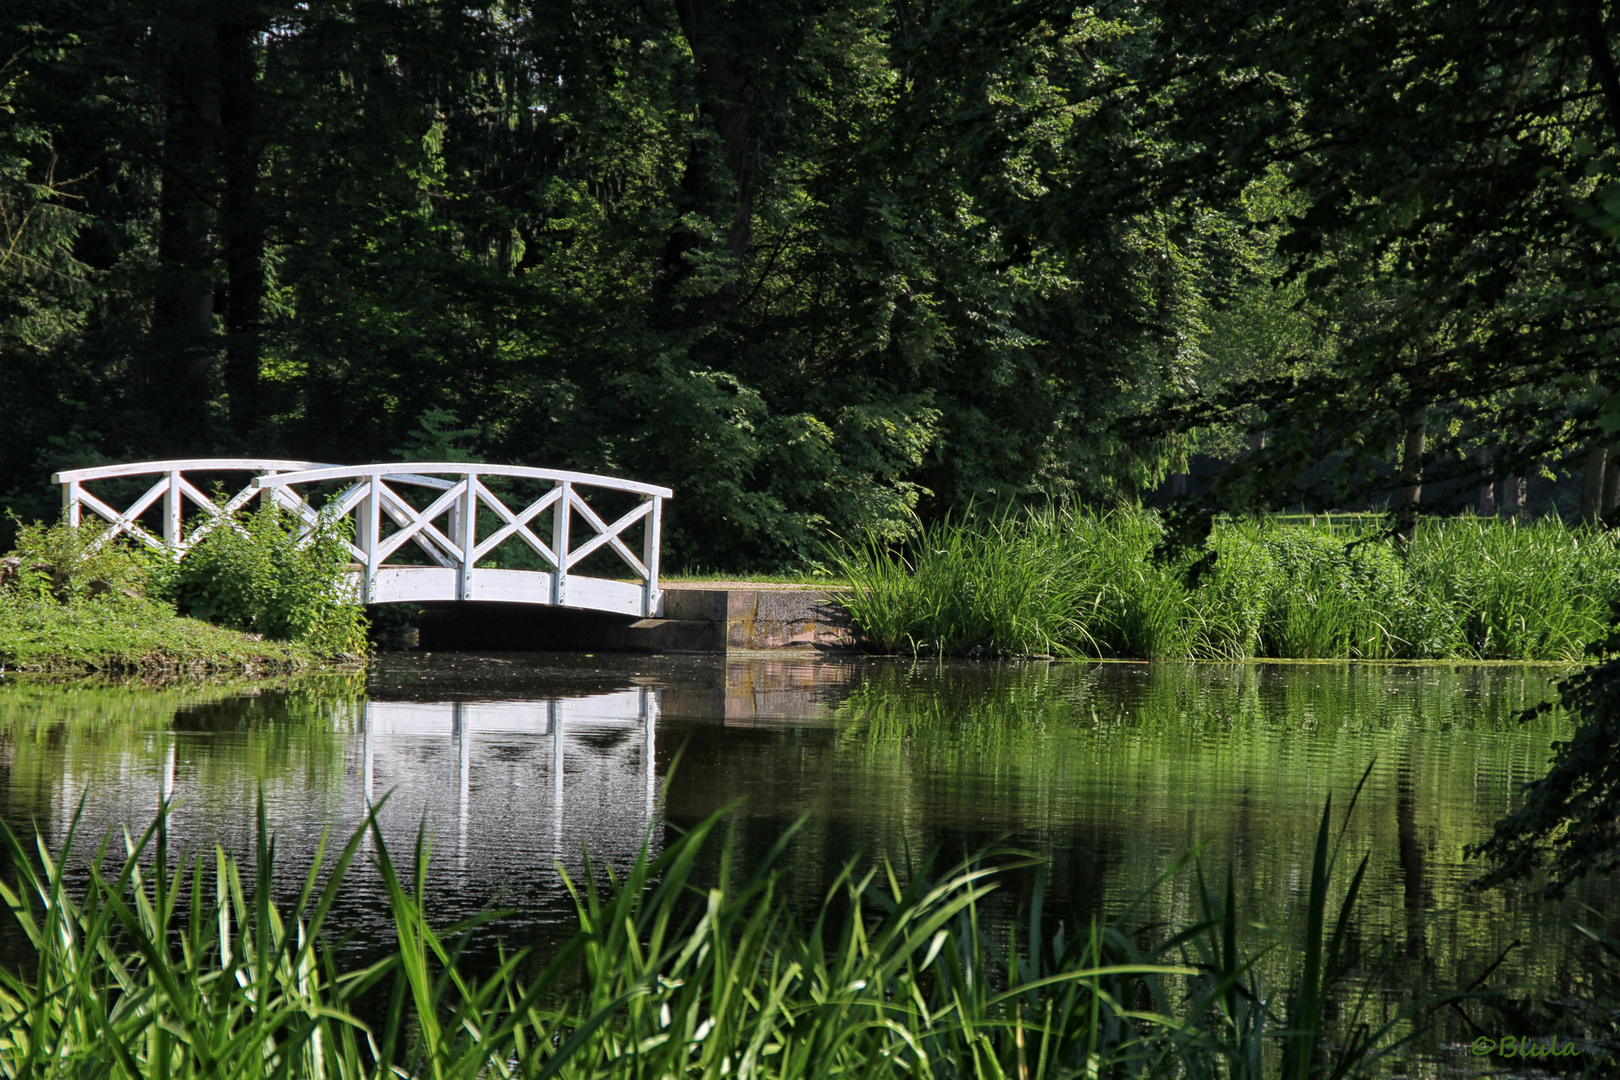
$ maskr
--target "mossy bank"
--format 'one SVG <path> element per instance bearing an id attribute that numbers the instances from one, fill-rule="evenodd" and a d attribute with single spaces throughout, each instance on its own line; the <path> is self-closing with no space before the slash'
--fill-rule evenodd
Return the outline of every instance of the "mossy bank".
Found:
<path id="1" fill-rule="evenodd" d="M 183 673 L 228 671 L 251 672 L 287 671 L 308 666 L 319 659 L 294 643 L 263 640 L 257 636 L 178 615 L 170 604 L 142 597 L 98 597 L 67 603 L 0 594 L 0 663 L 5 669 L 59 673 Z"/>

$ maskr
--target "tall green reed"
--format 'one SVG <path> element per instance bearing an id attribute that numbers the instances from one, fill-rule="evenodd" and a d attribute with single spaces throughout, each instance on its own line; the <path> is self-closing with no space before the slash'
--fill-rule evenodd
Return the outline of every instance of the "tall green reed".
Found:
<path id="1" fill-rule="evenodd" d="M 1011 926 L 986 922 L 984 903 L 1002 870 L 1030 863 L 1019 856 L 964 861 L 938 876 L 850 864 L 808 922 L 779 896 L 773 861 L 791 841 L 791 829 L 759 865 L 739 866 L 728 841 L 712 881 L 697 871 L 718 816 L 675 838 L 656 859 L 645 851 L 618 881 L 589 869 L 574 889 L 576 930 L 548 956 L 502 949 L 493 961 L 468 961 L 474 938 L 496 933 L 498 912 L 435 929 L 426 888 L 427 849 L 419 838 L 409 874 L 399 873 L 373 820 L 348 840 L 322 875 L 323 849 L 289 906 L 275 898 L 275 850 L 260 808 L 251 882 L 231 857 L 170 859 L 166 810 L 114 860 L 104 842 L 78 883 L 69 872 L 73 835 L 58 855 L 3 832 L 16 883 L 0 892 L 33 949 L 32 961 L 0 971 L 0 1074 L 36 1077 L 501 1077 L 904 1078 L 1193 1077 L 1280 1075 L 1299 1078 L 1361 1075 L 1404 1041 L 1396 1022 L 1369 1031 L 1339 988 L 1364 861 L 1333 913 L 1335 850 L 1325 812 L 1310 879 L 1311 931 L 1293 977 L 1272 993 L 1238 939 L 1243 925 L 1229 882 L 1224 902 L 1205 891 L 1206 919 L 1176 932 L 1127 932 L 1124 922 L 1053 926 L 1040 890 Z M 370 963 L 342 964 L 329 919 L 368 830 L 397 933 L 391 948 Z M 366 1003 L 386 1003 L 380 1024 L 360 1019 Z"/>
<path id="2" fill-rule="evenodd" d="M 970 527 L 949 520 L 922 529 L 908 552 L 895 552 L 874 537 L 836 553 L 838 570 L 850 581 L 852 610 L 867 639 L 882 651 L 931 651 L 962 654 L 976 648 L 996 653 L 1053 653 L 1070 650 L 1070 642 L 1088 636 L 1081 614 L 1086 599 L 1077 586 L 1073 550 L 1045 543 L 1023 520 L 1004 516 Z"/>
<path id="3" fill-rule="evenodd" d="M 1154 558 L 1163 528 L 1152 512 L 1126 508 L 1102 514 L 1049 508 L 1018 515 L 935 524 L 902 549 L 874 541 L 844 548 L 830 557 L 852 586 L 841 602 L 878 651 L 1157 658 L 1449 659 L 1578 660 L 1604 633 L 1611 605 L 1620 598 L 1620 549 L 1614 534 L 1544 520 L 1533 524 L 1468 518 L 1425 521 L 1404 553 L 1375 522 L 1340 524 L 1250 520 L 1219 522 L 1211 538 L 1214 566 L 1193 578 L 1191 556 L 1173 562 Z"/>
<path id="4" fill-rule="evenodd" d="M 1620 596 L 1620 553 L 1614 533 L 1565 526 L 1552 518 L 1527 523 L 1463 518 L 1422 523 L 1412 551 L 1411 573 L 1418 590 L 1457 612 L 1462 652 L 1490 659 L 1580 659 L 1589 643 L 1600 640 L 1607 632 L 1613 600 Z"/>

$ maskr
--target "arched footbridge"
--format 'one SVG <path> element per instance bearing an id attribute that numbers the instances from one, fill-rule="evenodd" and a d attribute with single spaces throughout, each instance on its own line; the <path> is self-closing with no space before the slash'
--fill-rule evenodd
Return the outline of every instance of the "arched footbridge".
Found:
<path id="1" fill-rule="evenodd" d="M 669 489 L 606 476 L 535 468 L 464 463 L 416 462 L 346 466 L 280 459 L 189 459 L 112 465 L 57 473 L 66 521 L 78 526 L 88 512 L 109 522 L 97 544 L 123 534 L 177 559 L 215 528 L 242 528 L 241 516 L 257 501 L 291 513 L 307 536 L 327 520 L 350 519 L 353 580 L 361 602 L 493 601 L 578 608 L 645 617 L 661 616 L 664 599 L 658 583 L 662 503 L 673 495 Z"/>

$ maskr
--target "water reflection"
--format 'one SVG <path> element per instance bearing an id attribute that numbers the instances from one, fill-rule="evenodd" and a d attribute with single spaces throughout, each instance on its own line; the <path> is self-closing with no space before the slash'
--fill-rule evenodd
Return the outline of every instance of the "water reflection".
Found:
<path id="1" fill-rule="evenodd" d="M 655 765 L 659 694 L 650 687 L 572 699 L 484 702 L 367 701 L 360 706 L 361 760 L 361 807 L 372 807 L 379 792 L 389 793 L 380 815 L 385 837 L 395 842 L 419 807 L 431 836 L 453 836 L 457 867 L 465 868 L 470 850 L 486 861 L 515 835 L 532 844 L 542 833 L 550 837 L 549 857 L 565 863 L 577 853 L 579 843 L 565 843 L 565 835 L 582 834 L 598 841 L 598 850 L 617 854 L 637 849 L 656 813 L 658 779 Z M 578 817 L 582 811 L 593 825 L 567 829 L 571 811 Z M 443 758 L 454 758 L 447 771 Z"/>
<path id="2" fill-rule="evenodd" d="M 77 815 L 82 860 L 102 836 L 137 832 L 151 821 L 161 798 L 173 799 L 172 841 L 195 853 L 219 845 L 242 857 L 253 851 L 255 802 L 261 795 L 276 838 L 278 867 L 286 885 L 306 873 L 324 834 L 341 842 L 375 805 L 382 839 L 396 860 L 408 865 L 419 833 L 431 844 L 429 886 L 435 910 L 448 921 L 474 913 L 497 896 L 542 921 L 558 919 L 568 902 L 558 866 L 578 878 L 587 846 L 598 863 L 623 868 L 649 838 L 660 844 L 663 832 L 649 828 L 658 815 L 657 738 L 660 692 L 649 685 L 572 697 L 504 700 L 434 700 L 416 695 L 367 696 L 360 685 L 305 680 L 225 695 L 206 687 L 147 690 L 136 687 L 5 688 L 0 694 L 0 756 L 7 820 L 60 845 Z M 388 927 L 375 874 L 362 869 L 345 901 L 351 928 L 370 941 L 386 935 Z"/>
<path id="3" fill-rule="evenodd" d="M 145 824 L 161 795 L 175 798 L 178 839 L 193 849 L 253 850 L 253 805 L 261 790 L 288 882 L 302 878 L 324 830 L 343 836 L 379 801 L 383 842 L 406 861 L 419 831 L 431 841 L 430 910 L 446 921 L 473 913 L 496 896 L 531 925 L 562 922 L 570 906 L 558 866 L 577 878 L 587 847 L 595 864 L 622 868 L 643 845 L 734 802 L 744 865 L 801 815 L 809 820 L 784 865 L 784 890 L 810 906 L 848 860 L 864 851 L 909 860 L 1008 843 L 1039 853 L 1048 864 L 1049 910 L 1077 919 L 1123 909 L 1177 859 L 1200 845 L 1212 874 L 1234 868 L 1240 903 L 1279 938 L 1298 932 L 1319 812 L 1330 793 L 1342 804 L 1371 762 L 1374 768 L 1345 834 L 1348 852 L 1372 854 L 1360 934 L 1391 946 L 1392 980 L 1407 989 L 1483 969 L 1516 936 L 1531 943 L 1502 969 L 1529 978 L 1549 977 L 1558 949 L 1523 928 L 1546 912 L 1513 893 L 1467 894 L 1462 845 L 1480 839 L 1544 765 L 1550 744 L 1568 731 L 1557 716 L 1521 726 L 1518 711 L 1546 697 L 1558 673 L 1547 669 L 1329 665 L 925 664 L 862 661 L 447 654 L 387 657 L 364 680 L 327 676 L 270 684 L 168 687 L 0 685 L 0 814 L 59 843 L 83 798 L 85 833 Z M 364 940 L 389 933 L 374 875 L 362 869 L 339 917 Z M 1142 917 L 1174 923 L 1197 918 L 1195 882 L 1185 874 L 1161 887 Z M 1593 881 L 1575 899 L 1604 908 L 1613 890 Z M 1009 879 L 998 904 L 1007 911 L 1033 881 Z"/>

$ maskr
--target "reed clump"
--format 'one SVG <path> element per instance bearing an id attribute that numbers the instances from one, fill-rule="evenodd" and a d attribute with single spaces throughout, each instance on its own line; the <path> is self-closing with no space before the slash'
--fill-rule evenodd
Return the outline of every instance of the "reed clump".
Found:
<path id="1" fill-rule="evenodd" d="M 30 961 L 0 969 L 0 1075 L 37 1077 L 530 1078 L 973 1078 L 1363 1076 L 1415 1031 L 1410 1013 L 1390 1018 L 1367 1011 L 1368 994 L 1345 990 L 1364 858 L 1345 884 L 1325 811 L 1309 880 L 1309 933 L 1289 947 L 1286 976 L 1266 981 L 1229 881 L 1223 893 L 1199 885 L 1203 919 L 1177 931 L 1124 932 L 1121 924 L 1059 925 L 1041 910 L 1041 889 L 1008 931 L 983 922 L 983 903 L 1015 856 L 964 862 L 939 877 L 847 869 L 818 912 L 792 911 L 778 891 L 772 856 L 756 867 L 734 866 L 728 842 L 711 883 L 694 870 L 719 820 L 712 817 L 606 885 L 590 871 L 575 892 L 576 931 L 550 955 L 501 951 L 493 963 L 469 964 L 469 942 L 494 932 L 495 912 L 450 928 L 434 927 L 425 898 L 425 853 L 419 840 L 412 872 L 399 873 L 374 822 L 367 822 L 398 937 L 382 957 L 344 965 L 328 917 L 363 844 L 363 827 L 322 870 L 322 850 L 290 906 L 275 899 L 275 856 L 260 806 L 257 854 L 250 875 L 218 850 L 211 859 L 170 858 L 165 810 L 119 861 L 101 848 L 81 885 L 66 870 L 72 855 L 3 835 L 15 881 L 0 892 L 33 951 Z"/>
<path id="2" fill-rule="evenodd" d="M 884 652 L 1146 658 L 1437 659 L 1575 661 L 1605 635 L 1611 606 L 1620 598 L 1620 546 L 1613 533 L 1557 523 L 1465 518 L 1426 520 L 1404 552 L 1374 521 L 1336 529 L 1332 524 L 1244 519 L 1218 522 L 1211 537 L 1214 565 L 1192 574 L 1195 554 L 1167 562 L 1153 557 L 1164 530 L 1153 512 L 1131 509 L 1103 513 L 1050 508 L 1032 513 L 929 525 L 903 547 L 869 540 L 837 549 L 830 559 L 851 587 L 841 601 L 871 647 Z"/>

